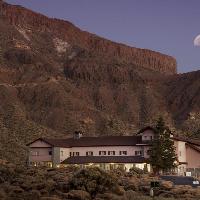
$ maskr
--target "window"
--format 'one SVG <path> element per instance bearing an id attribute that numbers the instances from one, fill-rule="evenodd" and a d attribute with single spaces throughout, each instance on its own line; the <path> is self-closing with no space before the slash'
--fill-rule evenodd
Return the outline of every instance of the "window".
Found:
<path id="1" fill-rule="evenodd" d="M 75 152 L 75 155 L 78 156 L 79 156 L 79 152 Z"/>
<path id="2" fill-rule="evenodd" d="M 119 154 L 122 155 L 127 155 L 127 151 L 120 151 Z"/>
<path id="3" fill-rule="evenodd" d="M 137 156 L 142 155 L 142 151 L 135 151 L 135 155 Z"/>
<path id="4" fill-rule="evenodd" d="M 179 151 L 179 155 L 181 158 L 181 151 Z"/>
<path id="5" fill-rule="evenodd" d="M 34 167 L 38 166 L 38 163 L 36 162 L 30 162 L 31 167 L 32 166 L 36 166 Z"/>
<path id="6" fill-rule="evenodd" d="M 88 151 L 87 153 L 86 151 L 86 156 L 93 156 L 93 152 L 92 151 Z"/>
<path id="7" fill-rule="evenodd" d="M 99 155 L 106 155 L 106 151 L 99 151 Z"/>
<path id="8" fill-rule="evenodd" d="M 80 155 L 79 152 L 70 152 L 70 157 L 75 156 L 79 156 Z"/>
<path id="9" fill-rule="evenodd" d="M 115 151 L 108 151 L 108 155 L 115 155 Z"/>
<path id="10" fill-rule="evenodd" d="M 62 151 L 60 151 L 61 156 L 65 155 L 64 154 L 64 152 Z"/>
<path id="11" fill-rule="evenodd" d="M 153 136 L 150 136 L 150 139 L 153 140 Z"/>
<path id="12" fill-rule="evenodd" d="M 50 154 L 48 155 L 52 155 L 52 151 L 47 152 Z"/>
<path id="13" fill-rule="evenodd" d="M 150 155 L 151 154 L 151 150 L 149 150 L 151 149 L 147 150 L 147 155 Z"/>
<path id="14" fill-rule="evenodd" d="M 39 156 L 39 151 L 32 151 L 31 154 L 33 156 Z"/>

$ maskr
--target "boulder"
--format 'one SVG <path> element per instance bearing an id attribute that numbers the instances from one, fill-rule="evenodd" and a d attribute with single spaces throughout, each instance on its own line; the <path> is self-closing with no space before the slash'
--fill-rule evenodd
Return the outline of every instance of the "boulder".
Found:
<path id="1" fill-rule="evenodd" d="M 62 200 L 60 198 L 56 196 L 51 196 L 53 197 L 41 197 L 40 200 Z"/>
<path id="2" fill-rule="evenodd" d="M 97 195 L 95 199 L 96 200 L 127 200 L 123 197 L 125 196 L 119 196 L 115 194 L 111 193 L 105 193 L 103 194 L 97 194 Z"/>
<path id="3" fill-rule="evenodd" d="M 192 187 L 187 185 L 175 185 L 174 188 L 173 187 L 171 191 L 175 194 L 178 195 L 182 195 L 188 193 L 188 191 L 192 189 Z"/>
<path id="4" fill-rule="evenodd" d="M 132 200 L 133 199 L 137 196 L 138 196 L 138 193 L 132 190 L 127 190 L 124 195 L 124 199 L 128 200 Z"/>
<path id="5" fill-rule="evenodd" d="M 174 196 L 173 192 L 162 190 L 163 191 L 159 191 L 159 195 L 157 196 L 164 198 L 173 198 Z"/>
<path id="6" fill-rule="evenodd" d="M 67 195 L 69 199 L 80 200 L 91 200 L 91 197 L 89 193 L 85 191 L 81 190 L 71 190 Z"/>
<path id="7" fill-rule="evenodd" d="M 160 187 L 161 185 L 161 188 L 165 190 L 169 190 L 173 188 L 173 183 L 169 181 L 162 181 Z"/>
<path id="8" fill-rule="evenodd" d="M 123 186 L 118 186 L 120 187 L 118 187 L 113 191 L 118 195 L 124 195 L 125 191 Z"/>

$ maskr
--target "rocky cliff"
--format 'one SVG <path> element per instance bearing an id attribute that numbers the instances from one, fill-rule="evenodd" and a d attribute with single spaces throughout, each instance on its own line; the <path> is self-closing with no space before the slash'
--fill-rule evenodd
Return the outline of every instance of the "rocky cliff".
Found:
<path id="1" fill-rule="evenodd" d="M 25 144 L 34 139 L 41 136 L 52 137 L 67 137 L 77 130 L 83 130 L 85 135 L 123 135 L 134 134 L 145 125 L 154 123 L 158 116 L 162 115 L 171 128 L 192 134 L 200 129 L 200 75 L 199 71 L 185 74 L 176 74 L 176 62 L 174 58 L 156 52 L 130 47 L 107 40 L 90 33 L 82 31 L 69 22 L 56 19 L 50 19 L 42 15 L 18 6 L 13 6 L 0 1 L 0 130 L 0 158 L 5 158 L 16 162 L 24 160 L 26 149 Z"/>
<path id="2" fill-rule="evenodd" d="M 65 41 L 73 46 L 76 45 L 98 54 L 104 54 L 104 56 L 122 60 L 124 62 L 137 65 L 157 71 L 172 74 L 176 73 L 176 60 L 172 57 L 148 50 L 144 49 L 140 49 L 127 46 L 122 44 L 118 44 L 108 40 L 99 37 L 90 33 L 82 31 L 69 22 L 61 20 L 55 19 L 50 19 L 40 14 L 35 13 L 31 11 L 18 6 L 12 6 L 8 4 L 2 2 L 0 5 L 0 9 L 1 13 L 9 22 L 11 24 L 17 27 L 19 27 L 25 32 L 35 32 L 35 31 L 51 33 L 53 36 Z"/>

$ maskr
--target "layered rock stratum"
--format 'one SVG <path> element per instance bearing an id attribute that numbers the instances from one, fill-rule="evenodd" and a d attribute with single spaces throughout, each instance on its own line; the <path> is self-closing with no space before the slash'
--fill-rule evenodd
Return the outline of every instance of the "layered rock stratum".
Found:
<path id="1" fill-rule="evenodd" d="M 149 50 L 132 47 L 116 43 L 87 32 L 81 30 L 68 21 L 52 19 L 19 6 L 12 6 L 0 0 L 0 137 L 0 157 L 15 162 L 25 161 L 26 143 L 38 137 L 68 137 L 76 130 L 83 130 L 85 135 L 133 135 L 142 127 L 153 123 L 161 114 L 173 130 L 185 131 L 190 134 L 197 132 L 200 127 L 200 71 L 183 74 L 177 74 L 176 61 L 173 57 Z"/>

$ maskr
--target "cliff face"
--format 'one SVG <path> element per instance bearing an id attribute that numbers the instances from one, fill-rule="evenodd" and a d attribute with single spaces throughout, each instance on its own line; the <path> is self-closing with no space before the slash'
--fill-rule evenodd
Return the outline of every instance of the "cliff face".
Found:
<path id="1" fill-rule="evenodd" d="M 119 59 L 129 64 L 133 64 L 137 65 L 157 71 L 163 72 L 168 74 L 172 74 L 176 73 L 176 60 L 172 57 L 155 52 L 149 50 L 133 48 L 122 44 L 118 44 L 89 33 L 82 31 L 76 27 L 72 24 L 66 21 L 55 19 L 50 19 L 40 14 L 35 13 L 31 11 L 18 6 L 12 6 L 2 2 L 0 5 L 0 10 L 2 15 L 6 17 L 10 24 L 21 27 L 25 31 L 31 31 L 35 32 L 36 30 L 40 32 L 46 32 L 50 33 L 55 37 L 57 37 L 67 42 L 72 46 L 76 45 L 98 54 L 103 54 L 108 57 Z"/>
<path id="2" fill-rule="evenodd" d="M 197 131 L 200 125 L 200 108 L 199 104 L 200 84 L 200 73 L 196 72 L 180 75 L 176 73 L 176 61 L 172 57 L 148 50 L 144 50 L 115 43 L 92 34 L 82 31 L 69 22 L 49 18 L 18 6 L 12 6 L 0 1 L 0 130 L 0 157 L 15 161 L 21 161 L 25 156 L 25 144 L 38 137 L 67 137 L 76 130 L 82 130 L 87 135 L 110 135 L 135 134 L 139 128 L 154 123 L 158 116 L 163 115 L 167 123 L 173 128 L 185 130 L 192 133 Z"/>

